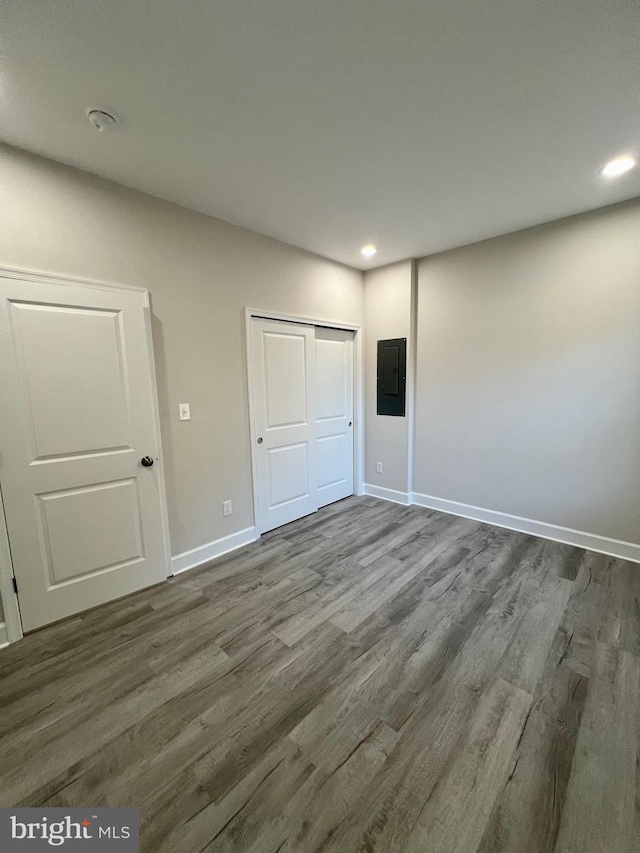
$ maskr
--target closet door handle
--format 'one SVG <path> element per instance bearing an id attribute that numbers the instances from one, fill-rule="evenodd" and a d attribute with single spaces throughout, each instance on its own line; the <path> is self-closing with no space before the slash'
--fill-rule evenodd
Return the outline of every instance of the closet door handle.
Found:
<path id="1" fill-rule="evenodd" d="M 264 438 L 260 437 L 257 440 L 258 445 L 263 443 L 263 439 Z"/>

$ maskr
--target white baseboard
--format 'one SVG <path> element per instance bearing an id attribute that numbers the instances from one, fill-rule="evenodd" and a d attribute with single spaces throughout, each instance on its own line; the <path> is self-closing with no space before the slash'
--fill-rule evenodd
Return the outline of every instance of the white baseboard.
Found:
<path id="1" fill-rule="evenodd" d="M 411 494 L 364 483 L 364 494 L 407 506 L 411 504 Z"/>
<path id="2" fill-rule="evenodd" d="M 534 520 L 414 492 L 412 496 L 412 503 L 429 508 L 514 530 L 631 561 L 640 563 L 640 545 Z"/>
<path id="3" fill-rule="evenodd" d="M 4 647 L 9 645 L 8 633 L 7 628 L 5 623 L 0 623 L 0 649 L 4 648 Z"/>
<path id="4" fill-rule="evenodd" d="M 171 557 L 172 573 L 175 575 L 204 564 L 218 557 L 256 541 L 258 537 L 255 527 L 252 526 L 193 549 Z"/>
<path id="5" fill-rule="evenodd" d="M 419 493 L 408 493 L 364 483 L 364 494 L 406 506 L 413 504 L 540 537 L 638 563 L 640 563 L 640 545 L 500 512 Z M 259 537 L 254 526 L 177 555 L 171 558 L 173 575 L 204 564 L 218 557 L 256 541 Z M 0 623 L 0 647 L 7 642 L 6 626 Z"/>

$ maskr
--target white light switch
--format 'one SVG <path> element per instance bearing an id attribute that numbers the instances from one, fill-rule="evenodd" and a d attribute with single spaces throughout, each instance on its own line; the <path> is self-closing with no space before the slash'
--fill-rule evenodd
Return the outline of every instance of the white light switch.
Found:
<path id="1" fill-rule="evenodd" d="M 179 412 L 180 420 L 190 420 L 191 416 L 190 411 L 190 403 L 179 403 Z"/>

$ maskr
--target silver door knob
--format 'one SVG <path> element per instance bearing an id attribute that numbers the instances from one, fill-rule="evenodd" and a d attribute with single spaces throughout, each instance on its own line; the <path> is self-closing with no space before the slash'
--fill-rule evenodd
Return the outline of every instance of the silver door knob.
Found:
<path id="1" fill-rule="evenodd" d="M 257 440 L 258 445 L 263 443 L 263 439 L 264 438 L 260 437 Z"/>

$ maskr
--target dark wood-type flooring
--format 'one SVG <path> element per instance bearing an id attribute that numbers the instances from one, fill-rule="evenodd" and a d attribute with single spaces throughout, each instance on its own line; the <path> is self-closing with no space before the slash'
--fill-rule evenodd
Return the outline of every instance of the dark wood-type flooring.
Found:
<path id="1" fill-rule="evenodd" d="M 557 851 L 624 853 L 640 850 L 639 789 L 640 695 L 640 565 L 420 508 L 405 508 L 366 497 L 348 499 L 263 537 L 259 542 L 159 586 L 34 633 L 0 653 L 0 805 L 139 806 L 143 853 L 367 851 L 438 853 Z"/>

